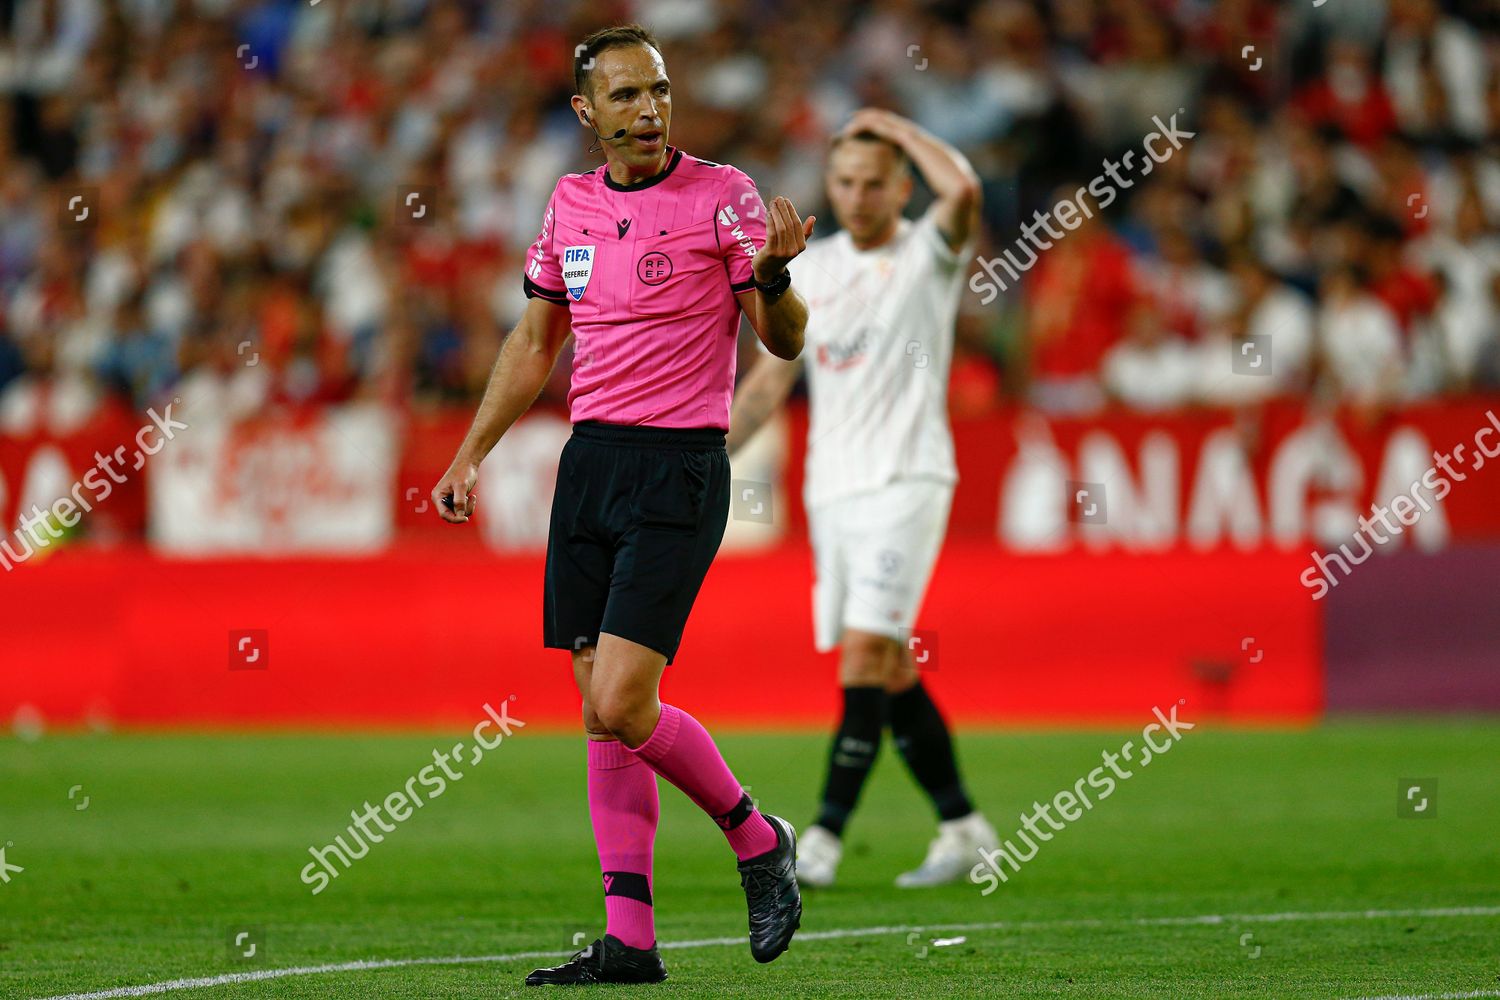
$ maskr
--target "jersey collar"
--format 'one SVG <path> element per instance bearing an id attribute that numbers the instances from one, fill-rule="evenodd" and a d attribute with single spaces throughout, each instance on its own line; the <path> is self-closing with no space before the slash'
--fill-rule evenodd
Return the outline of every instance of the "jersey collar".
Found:
<path id="1" fill-rule="evenodd" d="M 667 165 L 662 171 L 643 181 L 632 185 L 621 185 L 614 181 L 609 173 L 607 163 L 604 169 L 604 181 L 607 187 L 612 190 L 624 193 L 633 192 L 649 188 L 665 180 L 675 169 L 683 155 L 681 150 L 668 145 L 669 155 Z"/>
<path id="2" fill-rule="evenodd" d="M 913 221 L 903 216 L 898 220 L 896 229 L 891 238 L 879 246 L 869 249 L 862 249 L 854 245 L 848 230 L 841 229 L 838 234 L 842 238 L 847 251 L 855 256 L 872 258 L 894 252 L 902 243 L 909 233 L 913 225 Z"/>

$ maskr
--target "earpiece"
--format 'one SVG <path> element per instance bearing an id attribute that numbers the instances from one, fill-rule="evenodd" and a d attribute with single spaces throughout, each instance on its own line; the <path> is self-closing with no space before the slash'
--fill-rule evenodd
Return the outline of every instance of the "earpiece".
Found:
<path id="1" fill-rule="evenodd" d="M 627 135 L 627 129 L 623 127 L 618 130 L 613 136 L 607 137 L 600 134 L 585 109 L 579 109 L 584 123 L 596 136 L 597 141 L 595 145 L 590 147 L 590 152 L 597 151 L 598 146 L 598 142 L 609 141 L 617 141 Z"/>

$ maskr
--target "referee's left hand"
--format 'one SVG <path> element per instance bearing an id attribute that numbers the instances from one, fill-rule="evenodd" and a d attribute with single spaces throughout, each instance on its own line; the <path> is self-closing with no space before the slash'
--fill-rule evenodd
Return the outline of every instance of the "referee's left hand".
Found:
<path id="1" fill-rule="evenodd" d="M 751 261 L 756 280 L 763 284 L 768 284 L 775 280 L 791 261 L 805 249 L 807 240 L 812 234 L 816 216 L 809 216 L 804 222 L 789 199 L 778 195 L 768 207 L 767 229 L 765 242 Z"/>

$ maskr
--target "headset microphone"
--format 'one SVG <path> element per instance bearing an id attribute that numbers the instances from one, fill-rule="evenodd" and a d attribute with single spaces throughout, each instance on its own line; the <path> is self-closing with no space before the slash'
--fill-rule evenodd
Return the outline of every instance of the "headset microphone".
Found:
<path id="1" fill-rule="evenodd" d="M 582 114 L 584 121 L 590 128 L 595 133 L 597 141 L 589 148 L 588 152 L 596 152 L 603 148 L 599 142 L 608 141 L 617 141 L 627 135 L 628 129 L 623 127 L 618 130 L 614 135 L 607 137 L 598 132 L 587 112 L 585 110 Z"/>

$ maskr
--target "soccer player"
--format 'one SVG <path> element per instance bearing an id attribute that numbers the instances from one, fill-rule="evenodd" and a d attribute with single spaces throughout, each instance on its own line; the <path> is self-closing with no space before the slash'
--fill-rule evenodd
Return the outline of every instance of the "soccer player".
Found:
<path id="1" fill-rule="evenodd" d="M 884 726 L 889 724 L 896 746 L 938 813 L 938 833 L 920 867 L 897 877 L 898 887 L 922 887 L 951 882 L 970 869 L 978 849 L 997 846 L 996 832 L 970 801 L 960 777 L 947 724 L 923 684 L 917 664 L 932 654 L 911 634 L 946 528 L 956 472 L 946 406 L 947 382 L 967 244 L 978 226 L 979 179 L 963 155 L 904 118 L 883 110 L 862 109 L 834 138 L 826 169 L 827 196 L 843 232 L 811 243 L 799 264 L 798 283 L 809 299 L 810 318 L 806 331 L 810 417 L 804 494 L 816 564 L 813 596 L 817 650 L 839 648 L 843 714 L 832 745 L 818 818 L 803 834 L 797 861 L 799 881 L 808 886 L 831 886 L 842 856 L 841 837 L 878 752 Z M 735 394 L 728 444 L 732 454 L 783 401 L 804 367 L 801 361 L 762 356 Z M 902 217 L 913 189 L 913 163 L 936 195 L 935 204 L 915 223 Z"/>
<path id="2" fill-rule="evenodd" d="M 750 947 L 756 961 L 769 962 L 785 951 L 800 922 L 802 903 L 795 875 L 795 830 L 786 820 L 757 810 L 702 725 L 684 710 L 659 702 L 659 682 L 678 648 L 690 609 L 722 539 L 730 503 L 726 445 L 741 311 L 771 354 L 789 360 L 801 353 L 807 310 L 786 269 L 813 231 L 784 197 L 765 206 L 748 176 L 733 167 L 697 159 L 668 144 L 673 92 L 657 42 L 643 27 L 631 25 L 594 32 L 575 49 L 575 115 L 603 146 L 605 166 L 558 181 L 525 269 L 526 312 L 503 344 L 472 427 L 432 495 L 444 519 L 461 524 L 473 515 L 479 463 L 540 392 L 571 329 L 575 342 L 568 403 L 574 430 L 560 457 L 545 560 L 544 645 L 570 651 L 588 739 L 588 796 L 605 897 L 606 933 L 563 965 L 531 972 L 527 985 L 660 982 L 667 975 L 656 946 L 652 905 L 653 846 L 659 811 L 656 775 L 666 778 L 715 820 L 735 853 L 749 911 Z"/>

